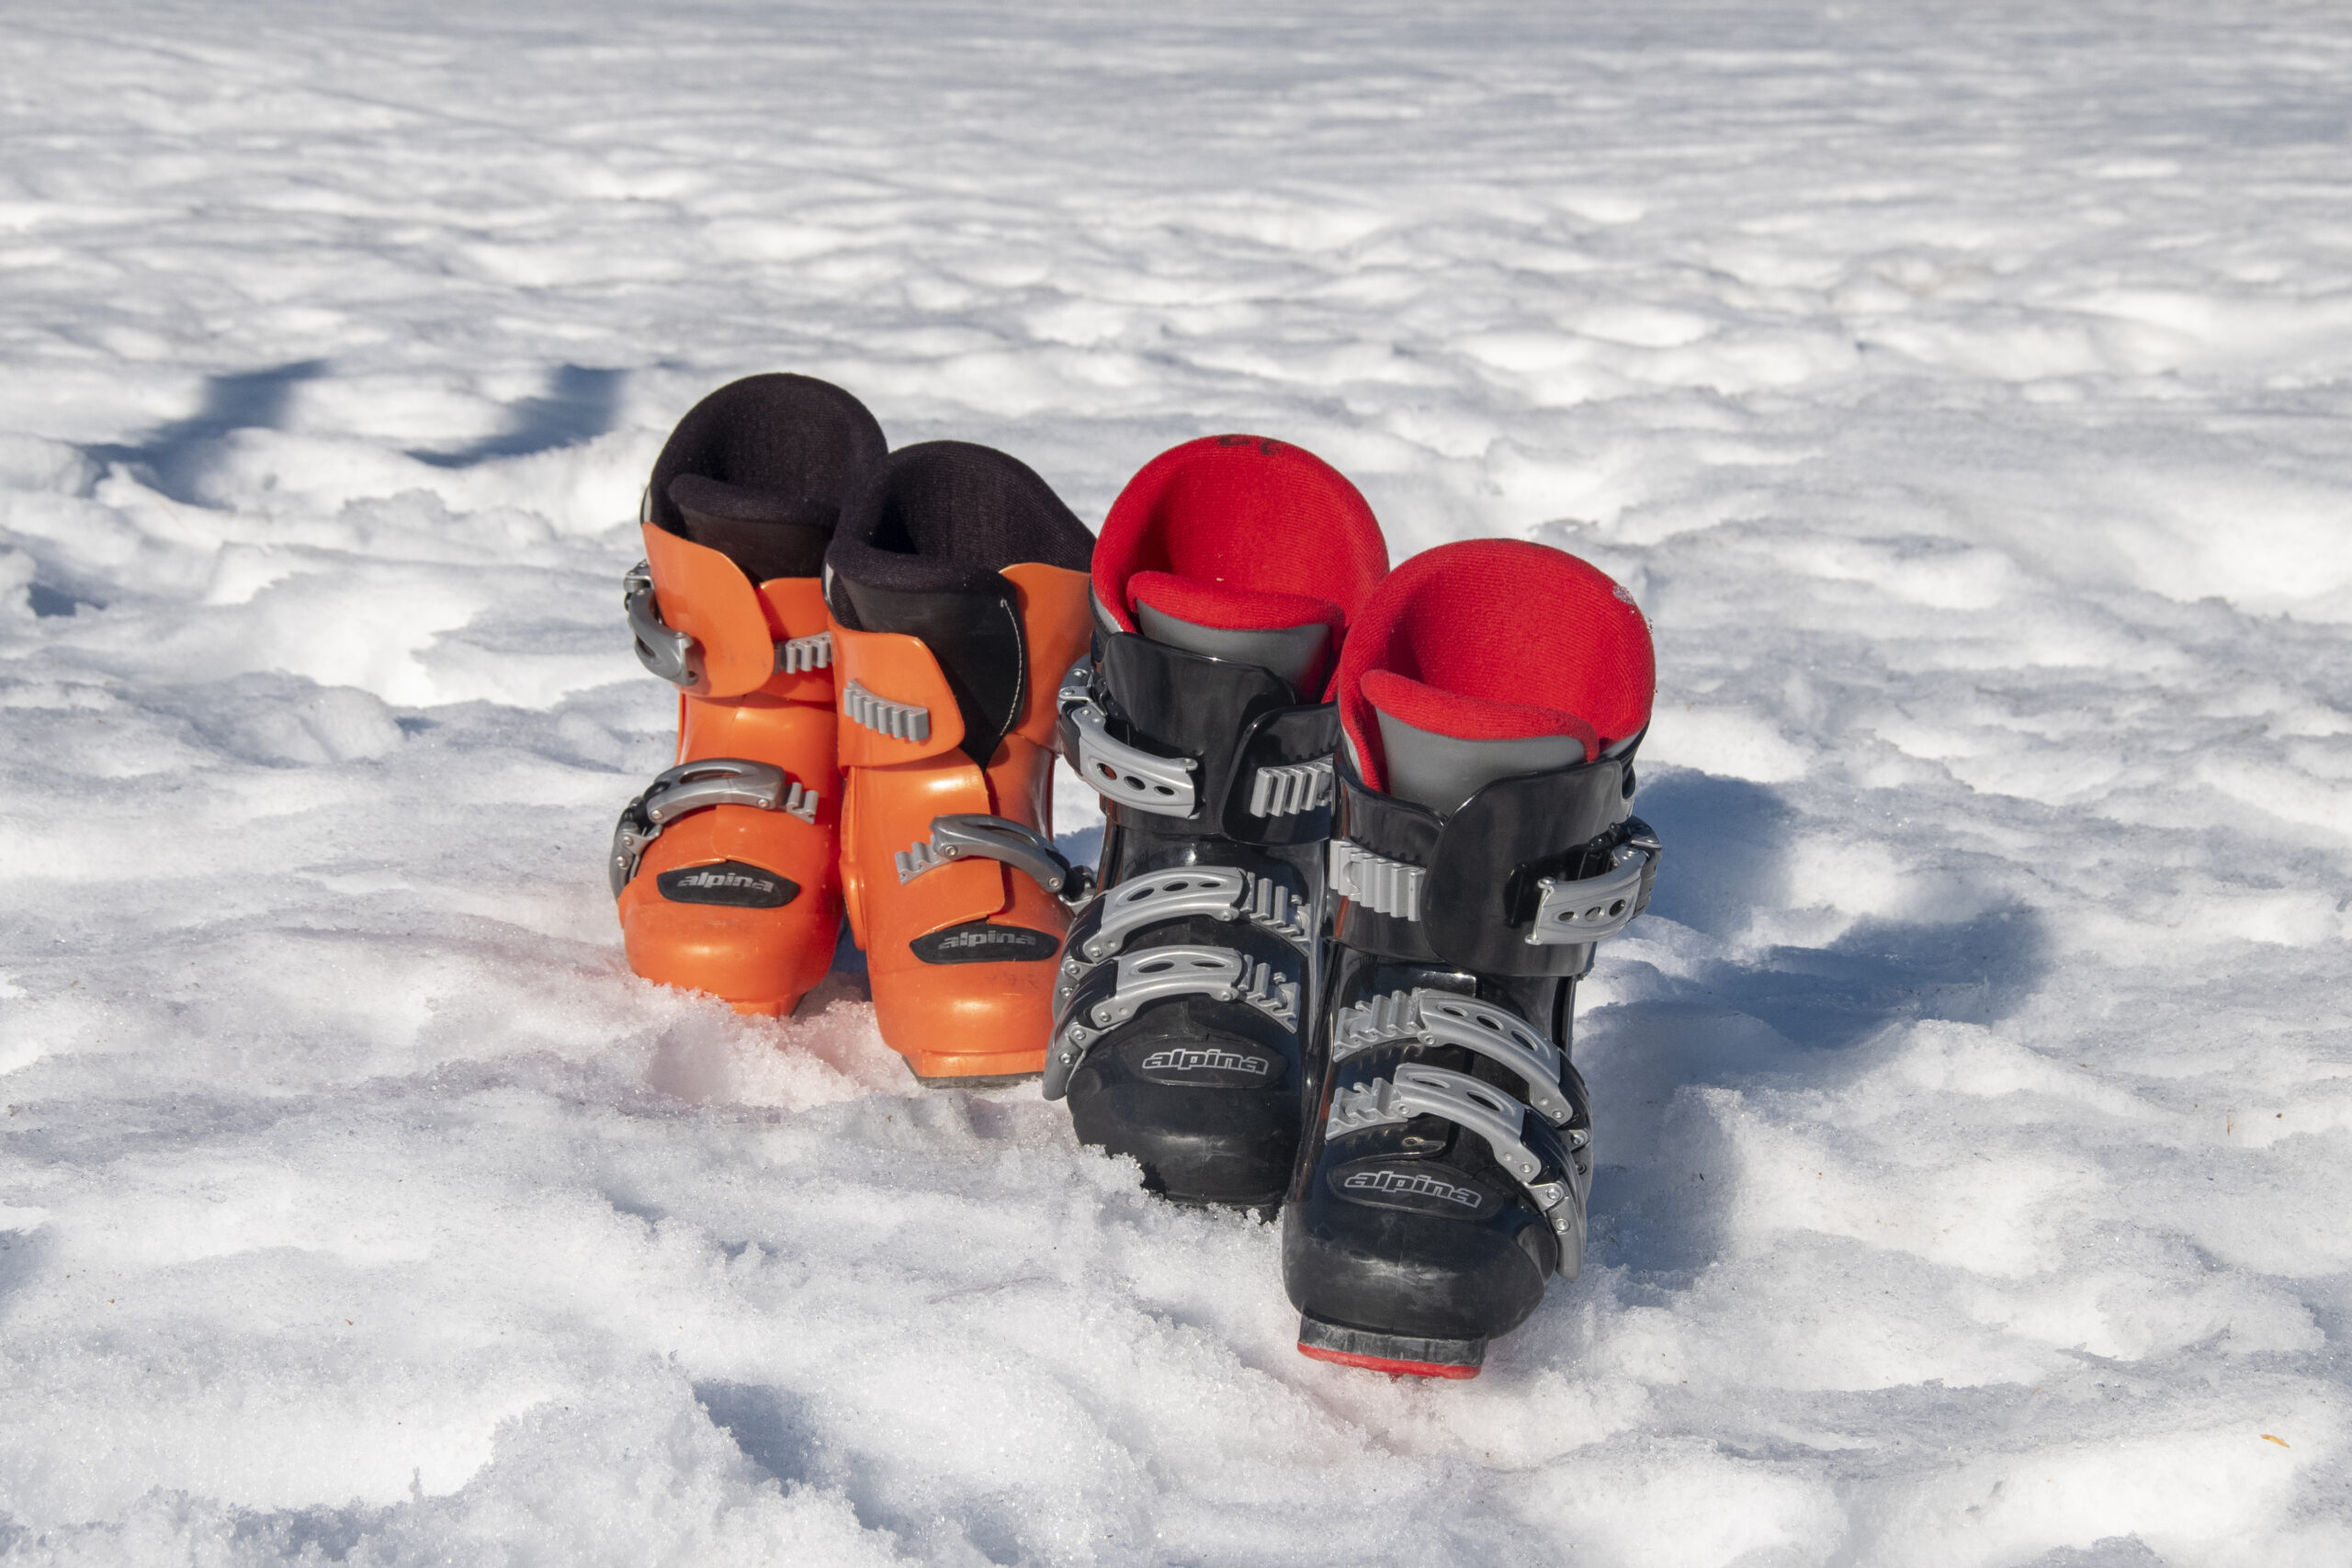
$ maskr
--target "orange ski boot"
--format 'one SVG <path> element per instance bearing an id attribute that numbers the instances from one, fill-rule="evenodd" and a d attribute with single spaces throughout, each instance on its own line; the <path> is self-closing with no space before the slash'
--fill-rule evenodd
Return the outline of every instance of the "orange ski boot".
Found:
<path id="1" fill-rule="evenodd" d="M 825 559 L 840 701 L 840 761 L 845 772 L 842 866 L 852 931 L 865 953 L 881 1035 L 925 1080 L 998 1080 L 1040 1072 L 1050 1026 L 1058 949 L 1085 878 L 1057 852 L 1049 834 L 1059 678 L 1087 649 L 1091 536 L 1037 474 L 1005 454 L 969 444 L 934 441 L 892 453 L 843 519 Z"/>
<path id="2" fill-rule="evenodd" d="M 631 969 L 652 981 L 714 993 L 745 1014 L 786 1014 L 830 967 L 841 920 L 833 655 L 819 571 L 842 507 L 888 452 L 878 423 L 854 397 L 822 381 L 786 374 L 743 378 L 708 396 L 682 420 L 656 461 L 641 526 L 648 558 L 625 581 L 626 604 L 642 663 L 681 688 L 678 761 L 623 811 L 609 868 Z"/>

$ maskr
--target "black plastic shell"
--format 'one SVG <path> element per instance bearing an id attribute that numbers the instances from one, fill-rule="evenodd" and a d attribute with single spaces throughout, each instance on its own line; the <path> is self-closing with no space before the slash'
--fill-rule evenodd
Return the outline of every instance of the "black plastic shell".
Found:
<path id="1" fill-rule="evenodd" d="M 1449 818 L 1367 787 L 1343 752 L 1336 761 L 1338 816 L 1334 834 L 1376 854 L 1426 869 L 1418 920 L 1388 916 L 1343 897 L 1337 901 L 1333 935 L 1351 946 L 1403 959 L 1505 976 L 1577 976 L 1589 969 L 1592 944 L 1540 945 L 1528 942 L 1544 877 L 1576 878 L 1605 869 L 1607 854 L 1640 825 L 1630 814 L 1632 757 L 1605 758 L 1559 770 L 1498 780 L 1483 787 Z M 1655 862 L 1642 890 L 1645 904 Z"/>
<path id="2" fill-rule="evenodd" d="M 1262 667 L 1190 652 L 1133 634 L 1113 633 L 1098 637 L 1096 694 L 1113 737 L 1150 752 L 1198 758 L 1196 809 L 1188 817 L 1160 818 L 1253 845 L 1320 841 L 1330 834 L 1329 807 L 1277 818 L 1255 818 L 1248 810 L 1250 782 L 1257 767 L 1302 762 L 1330 755 L 1340 739 L 1340 719 L 1333 705 L 1302 703 L 1291 685 Z M 1076 756 L 1077 739 L 1065 722 L 1065 747 Z"/>

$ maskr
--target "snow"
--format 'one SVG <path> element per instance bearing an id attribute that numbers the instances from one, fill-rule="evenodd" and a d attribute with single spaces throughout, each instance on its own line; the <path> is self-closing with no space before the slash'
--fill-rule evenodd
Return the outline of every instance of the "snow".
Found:
<path id="1" fill-rule="evenodd" d="M 2343 1021 L 2352 847 L 2352 18 L 2328 4 L 1367 6 L 1352 9 L 793 6 L 85 4 L 10 17 L 0 68 L 0 1551 L 10 1562 L 1898 1564 L 2071 1568 L 2351 1561 L 2352 1044 Z M 667 761 L 669 695 L 629 658 L 617 605 L 638 488 L 675 416 L 727 378 L 783 367 L 839 379 L 902 442 L 952 435 L 1006 446 L 1096 519 L 1130 471 L 1176 440 L 1240 427 L 1299 441 L 1358 479 L 1403 555 L 1464 535 L 1528 536 L 1581 551 L 1636 591 L 1657 626 L 1663 684 L 1641 806 L 1670 847 L 1657 901 L 1589 985 L 1577 1050 L 1600 1107 L 1592 1262 L 1465 1385 L 1403 1384 L 1298 1358 L 1270 1227 L 1150 1202 L 1034 1090 L 923 1091 L 877 1040 L 852 964 L 800 1021 L 750 1021 L 627 975 L 600 864 L 616 808 Z"/>

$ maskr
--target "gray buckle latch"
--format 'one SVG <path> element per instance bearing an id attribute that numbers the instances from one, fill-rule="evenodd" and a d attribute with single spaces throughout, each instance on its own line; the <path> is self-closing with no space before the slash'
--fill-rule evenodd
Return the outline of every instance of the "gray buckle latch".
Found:
<path id="1" fill-rule="evenodd" d="M 1615 847 L 1610 868 L 1598 874 L 1580 878 L 1541 877 L 1536 884 L 1539 897 L 1536 913 L 1525 942 L 1532 945 L 1564 945 L 1591 942 L 1618 933 L 1636 914 L 1644 874 L 1661 848 L 1656 840 L 1642 835 Z"/>
<path id="2" fill-rule="evenodd" d="M 1253 771 L 1248 811 L 1260 818 L 1289 817 L 1329 806 L 1336 784 L 1332 758 L 1320 757 L 1305 762 L 1261 766 Z"/>
<path id="3" fill-rule="evenodd" d="M 1168 920 L 1201 916 L 1230 920 L 1245 918 L 1305 949 L 1310 942 L 1308 907 L 1288 886 L 1272 878 L 1228 866 L 1193 865 L 1142 874 L 1103 891 L 1071 933 L 1069 956 L 1073 965 L 1091 965 L 1118 953 L 1134 931 Z"/>
<path id="4" fill-rule="evenodd" d="M 820 796 L 789 779 L 781 768 L 745 759 L 715 758 L 689 761 L 665 771 L 623 809 L 615 832 L 609 874 L 613 893 L 617 898 L 636 874 L 644 851 L 668 826 L 689 812 L 723 805 L 743 806 L 764 810 L 782 810 L 813 826 Z"/>
<path id="5" fill-rule="evenodd" d="M 1454 1046 L 1488 1058 L 1511 1070 L 1522 1080 L 1529 1104 L 1553 1126 L 1565 1127 L 1574 1111 L 1561 1087 L 1562 1058 L 1555 1043 L 1512 1012 L 1452 991 L 1422 987 L 1374 998 L 1340 1010 L 1330 1048 L 1335 1062 L 1365 1049 L 1409 1039 L 1430 1047 Z"/>
<path id="6" fill-rule="evenodd" d="M 1329 844 L 1329 882 L 1333 894 L 1387 917 L 1411 921 L 1420 920 L 1423 886 L 1428 874 L 1426 868 L 1383 855 L 1346 839 L 1333 838 Z"/>
<path id="7" fill-rule="evenodd" d="M 1194 775 L 1201 765 L 1194 758 L 1158 756 L 1116 739 L 1108 733 L 1105 716 L 1092 695 L 1090 662 L 1082 661 L 1070 671 L 1058 693 L 1058 704 L 1077 733 L 1079 747 L 1076 769 L 1081 778 L 1102 797 L 1144 812 L 1180 818 L 1191 818 L 1198 805 Z"/>
<path id="8" fill-rule="evenodd" d="M 1588 1127 L 1570 1127 L 1557 1134 L 1528 1122 L 1526 1109 L 1501 1089 L 1469 1076 L 1425 1064 L 1410 1063 L 1397 1066 L 1391 1077 L 1341 1089 L 1334 1095 L 1326 1136 L 1336 1137 L 1430 1115 L 1453 1122 L 1483 1138 L 1498 1162 L 1520 1183 L 1561 1240 L 1563 1272 L 1581 1266 L 1581 1241 L 1574 1234 L 1582 1213 L 1574 1193 L 1580 1178 L 1571 1151 L 1584 1149 L 1590 1140 Z M 1547 1162 L 1556 1168 L 1553 1179 L 1543 1177 Z M 1529 1146 L 1531 1141 L 1546 1146 L 1543 1155 Z"/>
<path id="9" fill-rule="evenodd" d="M 933 818 L 929 839 L 919 840 L 893 857 L 901 886 L 939 866 L 961 859 L 979 857 L 1001 862 L 1021 871 L 1072 908 L 1084 901 L 1091 888 L 1091 872 L 1071 864 L 1042 832 L 1009 818 L 986 814 L 946 814 Z"/>
<path id="10" fill-rule="evenodd" d="M 829 632 L 819 632 L 812 635 L 787 638 L 775 644 L 775 671 L 784 674 L 800 674 L 831 668 L 832 661 L 832 642 Z"/>
<path id="11" fill-rule="evenodd" d="M 624 576 L 624 607 L 633 637 L 636 655 L 649 671 L 684 689 L 701 685 L 704 681 L 700 644 L 692 637 L 669 627 L 661 618 L 648 560 L 641 560 Z"/>
<path id="12" fill-rule="evenodd" d="M 1049 1046 L 1043 1089 L 1045 1099 L 1060 1099 L 1085 1054 L 1097 1040 L 1133 1019 L 1143 1007 L 1163 998 L 1203 994 L 1219 1001 L 1242 1001 L 1264 1013 L 1294 1034 L 1298 1027 L 1299 984 L 1264 962 L 1255 962 L 1233 949 L 1180 944 L 1144 949 L 1098 968 L 1065 1004 L 1057 1033 Z"/>

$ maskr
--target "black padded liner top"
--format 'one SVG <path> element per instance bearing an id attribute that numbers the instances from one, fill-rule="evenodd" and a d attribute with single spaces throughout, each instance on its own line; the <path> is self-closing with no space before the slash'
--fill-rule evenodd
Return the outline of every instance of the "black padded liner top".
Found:
<path id="1" fill-rule="evenodd" d="M 754 581 L 817 574 L 836 520 L 888 452 L 887 440 L 873 415 L 848 392 L 814 378 L 779 373 L 741 378 L 705 397 L 679 422 L 656 462 L 649 490 L 649 519 L 662 529 L 728 555 Z"/>
<path id="2" fill-rule="evenodd" d="M 830 607 L 846 628 L 918 636 L 938 659 L 964 716 L 966 753 L 984 766 L 1026 703 L 1026 651 L 1014 593 L 1001 570 L 1018 562 L 1037 562 L 1082 572 L 1090 568 L 1094 537 L 1035 471 L 1007 454 L 973 444 L 944 441 L 920 444 L 889 455 L 843 514 L 826 556 Z"/>

